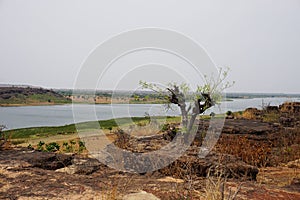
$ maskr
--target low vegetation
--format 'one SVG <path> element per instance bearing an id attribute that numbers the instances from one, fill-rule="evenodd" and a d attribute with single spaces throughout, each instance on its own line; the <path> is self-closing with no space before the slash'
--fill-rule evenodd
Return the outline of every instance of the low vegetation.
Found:
<path id="1" fill-rule="evenodd" d="M 3 133 L 10 136 L 11 140 L 12 139 L 37 138 L 46 137 L 57 135 L 66 135 L 76 133 L 76 128 L 75 124 L 72 124 L 68 125 L 52 127 L 40 127 L 26 128 L 10 130 L 4 131 Z M 132 122 L 137 125 L 141 125 L 149 123 L 149 118 L 147 117 L 134 117 L 130 118 L 122 118 L 98 121 L 101 128 L 104 129 L 111 131 L 117 127 L 120 126 L 127 126 L 132 125 Z M 99 126 L 95 126 L 95 122 L 85 122 L 77 124 L 80 126 L 81 130 L 90 130 L 99 129 Z M 160 120 L 164 120 L 166 118 L 167 122 L 172 122 L 181 120 L 180 119 L 180 117 L 173 117 L 170 116 L 166 117 L 152 117 L 152 119 Z"/>
<path id="2" fill-rule="evenodd" d="M 5 106 L 21 105 L 25 105 L 56 104 L 60 104 L 71 103 L 71 100 L 62 95 L 57 93 L 52 90 L 45 89 L 41 88 L 23 87 L 0 87 L 0 105 Z"/>
<path id="3" fill-rule="evenodd" d="M 29 144 L 27 148 L 29 149 L 46 152 L 50 152 L 69 153 L 82 153 L 86 150 L 85 143 L 79 139 L 72 139 L 72 140 L 60 142 L 55 142 L 45 143 L 44 141 L 40 141 L 35 145 Z"/>

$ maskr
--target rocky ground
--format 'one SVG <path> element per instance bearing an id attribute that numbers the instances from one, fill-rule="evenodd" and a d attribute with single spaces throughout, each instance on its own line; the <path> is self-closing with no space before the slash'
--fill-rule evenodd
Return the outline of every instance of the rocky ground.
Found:
<path id="1" fill-rule="evenodd" d="M 257 114 L 257 110 L 247 111 L 256 113 L 249 115 L 228 117 L 223 128 L 219 141 L 213 150 L 204 158 L 199 158 L 199 148 L 203 141 L 201 135 L 202 131 L 208 128 L 209 122 L 204 120 L 199 121 L 200 125 L 195 139 L 186 152 L 170 165 L 156 171 L 147 173 L 133 173 L 121 172 L 108 167 L 90 156 L 82 154 L 60 154 L 37 151 L 25 148 L 13 148 L 0 151 L 0 199 L 151 199 L 268 199 L 300 199 L 300 129 L 298 121 L 298 115 L 293 115 L 292 119 L 286 119 L 282 122 L 282 117 L 292 116 L 275 111 L 278 119 L 272 122 L 262 119 L 261 113 Z M 131 152 L 142 153 L 154 151 L 174 140 L 173 129 L 170 125 L 169 130 L 164 134 L 146 138 L 135 138 L 125 134 L 116 133 L 117 139 L 114 144 Z M 124 167 L 126 162 L 136 163 L 124 154 Z"/>

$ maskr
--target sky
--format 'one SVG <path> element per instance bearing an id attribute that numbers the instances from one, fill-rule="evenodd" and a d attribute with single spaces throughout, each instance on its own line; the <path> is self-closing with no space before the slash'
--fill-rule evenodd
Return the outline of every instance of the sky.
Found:
<path id="1" fill-rule="evenodd" d="M 227 79 L 236 82 L 234 86 L 228 89 L 228 92 L 257 92 L 280 93 L 300 93 L 300 0 L 294 0 L 209 0 L 205 1 L 197 0 L 142 0 L 111 0 L 107 1 L 99 0 L 43 0 L 0 0 L 0 83 L 19 84 L 27 84 L 51 88 L 72 88 L 83 63 L 97 46 L 113 36 L 129 30 L 147 27 L 154 27 L 172 30 L 179 32 L 191 38 L 202 46 L 213 61 L 219 67 L 228 66 L 231 70 Z M 176 81 L 179 75 L 189 70 L 182 65 L 182 72 L 174 73 L 169 73 L 159 65 L 150 70 L 146 66 L 142 66 L 118 83 L 120 89 L 131 89 L 135 79 L 152 77 L 161 80 Z M 116 75 L 124 63 L 118 63 L 106 77 L 107 85 L 102 85 L 107 88 L 118 79 Z M 147 51 L 142 55 L 138 53 L 130 59 L 145 60 L 145 64 L 149 64 L 147 55 L 156 53 Z M 178 64 L 175 58 L 168 67 Z"/>

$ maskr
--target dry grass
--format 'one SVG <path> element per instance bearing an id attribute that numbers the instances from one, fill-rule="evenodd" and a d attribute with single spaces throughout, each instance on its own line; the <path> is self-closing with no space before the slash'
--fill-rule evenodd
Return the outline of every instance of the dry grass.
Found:
<path id="1" fill-rule="evenodd" d="M 206 180 L 206 184 L 204 189 L 205 193 L 205 199 L 208 200 L 223 200 L 227 199 L 228 200 L 235 200 L 241 188 L 241 184 L 239 184 L 238 188 L 234 191 L 233 191 L 230 189 L 226 189 L 227 187 L 226 188 L 227 179 L 225 175 L 224 177 L 224 172 L 220 171 L 218 171 L 213 173 L 209 172 Z"/>
<path id="2" fill-rule="evenodd" d="M 287 129 L 284 129 L 279 132 L 275 133 L 271 133 L 265 136 L 229 135 L 225 134 L 221 136 L 215 148 L 217 152 L 229 154 L 237 156 L 241 158 L 245 162 L 251 165 L 259 167 L 276 166 L 280 165 L 281 163 L 285 163 L 296 160 L 300 158 L 300 128 Z"/>
<path id="3" fill-rule="evenodd" d="M 265 166 L 269 164 L 269 156 L 271 153 L 272 149 L 270 145 L 268 144 L 262 143 L 262 144 L 256 141 L 251 140 L 246 136 L 227 135 L 223 135 L 219 140 L 218 143 L 215 148 L 218 152 L 228 154 L 234 155 L 240 158 L 245 162 L 251 165 L 261 167 L 261 166 Z"/>

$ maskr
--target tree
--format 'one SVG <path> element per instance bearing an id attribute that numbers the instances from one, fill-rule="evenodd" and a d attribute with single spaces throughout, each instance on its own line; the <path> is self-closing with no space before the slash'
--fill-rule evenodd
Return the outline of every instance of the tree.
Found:
<path id="1" fill-rule="evenodd" d="M 224 80 L 228 77 L 229 68 L 224 69 L 220 68 L 216 80 L 213 75 L 208 78 L 208 76 L 204 76 L 205 80 L 205 84 L 202 86 L 197 86 L 196 92 L 191 92 L 190 88 L 185 82 L 179 85 L 175 83 L 169 83 L 167 87 L 164 88 L 155 84 L 140 81 L 140 85 L 145 89 L 149 89 L 159 94 L 164 96 L 167 101 L 167 105 L 170 109 L 170 104 L 176 104 L 180 109 L 182 120 L 182 127 L 187 133 L 191 131 L 192 128 L 197 116 L 204 113 L 208 109 L 217 104 L 221 101 L 222 97 L 222 93 L 226 88 L 230 87 L 234 84 Z"/>

